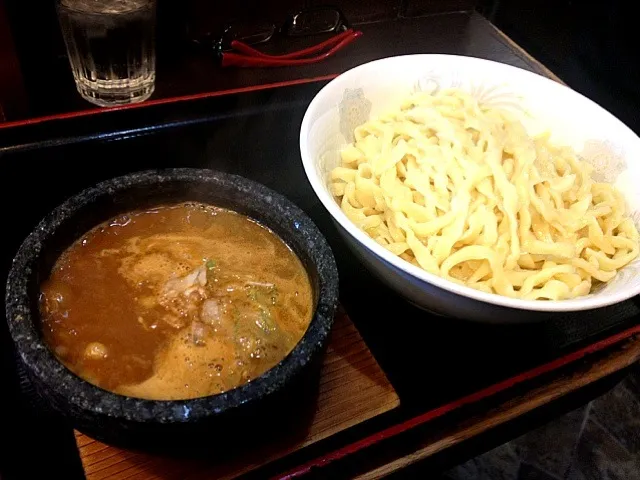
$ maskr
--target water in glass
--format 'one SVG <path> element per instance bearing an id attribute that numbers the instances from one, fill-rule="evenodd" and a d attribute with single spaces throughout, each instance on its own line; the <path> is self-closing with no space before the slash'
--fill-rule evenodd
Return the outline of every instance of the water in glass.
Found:
<path id="1" fill-rule="evenodd" d="M 99 106 L 109 106 L 140 102 L 149 98 L 154 89 L 155 75 L 155 0 L 59 0 L 58 13 L 76 86 L 83 98 Z"/>

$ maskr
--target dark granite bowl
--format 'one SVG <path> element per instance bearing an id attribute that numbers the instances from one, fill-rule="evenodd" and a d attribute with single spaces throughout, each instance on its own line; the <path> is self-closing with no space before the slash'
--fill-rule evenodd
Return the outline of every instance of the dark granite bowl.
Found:
<path id="1" fill-rule="evenodd" d="M 74 427 L 96 438 L 113 443 L 145 447 L 189 445 L 196 441 L 220 439 L 228 444 L 233 433 L 248 428 L 269 428 L 268 423 L 303 424 L 301 403 L 312 401 L 312 396 L 303 401 L 299 393 L 307 391 L 313 382 L 331 328 L 338 294 L 338 276 L 334 258 L 328 244 L 312 221 L 298 208 L 282 196 L 255 182 L 236 176 L 206 170 L 173 169 L 136 173 L 104 182 L 71 198 L 48 215 L 26 239 L 17 253 L 8 277 L 6 296 L 6 316 L 17 353 L 35 392 L 52 411 L 67 418 Z M 197 201 L 231 209 L 251 217 L 274 231 L 290 246 L 303 262 L 312 282 L 316 306 L 314 316 L 306 333 L 291 353 L 276 366 L 252 382 L 222 394 L 182 401 L 155 401 L 132 398 L 111 393 L 82 380 L 59 362 L 42 340 L 38 307 L 39 286 L 48 276 L 59 255 L 79 237 L 96 225 L 116 215 L 140 208 L 181 201 Z"/>

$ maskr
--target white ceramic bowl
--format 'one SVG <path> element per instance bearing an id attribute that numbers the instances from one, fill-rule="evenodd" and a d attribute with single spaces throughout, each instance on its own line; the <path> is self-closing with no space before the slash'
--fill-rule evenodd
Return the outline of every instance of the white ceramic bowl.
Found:
<path id="1" fill-rule="evenodd" d="M 344 238 L 361 261 L 387 285 L 418 306 L 439 313 L 481 321 L 536 321 L 555 316 L 553 312 L 563 313 L 604 307 L 627 299 L 640 293 L 640 259 L 623 268 L 614 279 L 596 292 L 581 298 L 559 301 L 526 301 L 483 292 L 454 283 L 429 273 L 399 258 L 381 246 L 354 225 L 339 208 L 328 187 L 328 172 L 340 163 L 339 150 L 351 141 L 354 128 L 374 116 L 395 107 L 413 91 L 453 87 L 461 88 L 475 96 L 481 103 L 503 107 L 517 113 L 530 131 L 549 130 L 555 143 L 572 146 L 581 157 L 593 165 L 595 180 L 612 183 L 623 192 L 636 224 L 640 228 L 640 138 L 621 122 L 595 103 L 567 87 L 539 75 L 507 65 L 470 57 L 426 54 L 392 57 L 365 64 L 348 71 L 332 81 L 319 92 L 308 107 L 301 126 L 300 141 L 301 155 L 306 174 L 316 194 L 333 218 Z"/>

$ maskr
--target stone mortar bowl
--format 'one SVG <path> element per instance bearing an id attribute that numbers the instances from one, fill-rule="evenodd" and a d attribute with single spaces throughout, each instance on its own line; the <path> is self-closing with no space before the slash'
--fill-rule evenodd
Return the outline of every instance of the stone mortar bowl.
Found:
<path id="1" fill-rule="evenodd" d="M 135 173 L 104 182 L 69 199 L 42 220 L 21 246 L 13 262 L 8 278 L 6 293 L 6 316 L 19 361 L 40 404 L 56 415 L 61 415 L 75 428 L 93 437 L 106 442 L 149 449 L 209 444 L 234 445 L 251 437 L 254 442 L 268 441 L 268 430 L 304 430 L 305 414 L 314 408 L 313 395 L 302 395 L 316 388 L 320 362 L 332 326 L 338 295 L 338 273 L 333 255 L 325 239 L 308 216 L 283 196 L 259 184 L 241 177 L 207 170 L 171 169 Z M 60 254 L 92 227 L 115 216 L 132 210 L 181 201 L 196 201 L 234 210 L 256 220 L 278 234 L 300 258 L 309 275 L 314 293 L 315 308 L 313 318 L 305 334 L 292 352 L 277 365 L 253 381 L 221 394 L 181 401 L 155 401 L 127 397 L 106 391 L 78 377 L 59 362 L 42 339 L 38 303 L 41 282 L 47 278 Z"/>

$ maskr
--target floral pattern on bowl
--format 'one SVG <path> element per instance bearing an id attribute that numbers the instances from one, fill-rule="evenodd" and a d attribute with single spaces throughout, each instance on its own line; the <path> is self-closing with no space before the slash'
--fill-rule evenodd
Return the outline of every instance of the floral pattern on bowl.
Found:
<path id="1" fill-rule="evenodd" d="M 591 295 L 604 292 L 613 291 L 620 288 L 637 282 L 640 277 L 640 259 L 636 259 L 627 265 L 617 273 L 615 277 L 608 282 L 600 285 L 592 289 Z"/>
<path id="2" fill-rule="evenodd" d="M 478 103 L 483 107 L 500 109 L 523 114 L 525 113 L 522 96 L 517 94 L 514 90 L 503 84 L 491 85 L 480 83 L 471 86 L 469 90 L 470 94 L 477 99 Z"/>
<path id="3" fill-rule="evenodd" d="M 634 224 L 640 233 L 640 211 L 634 211 L 630 216 Z"/>
<path id="4" fill-rule="evenodd" d="M 372 104 L 364 95 L 364 91 L 361 87 L 356 89 L 345 89 L 342 100 L 339 106 L 340 126 L 340 131 L 348 142 L 354 142 L 354 129 L 369 120 Z"/>
<path id="5" fill-rule="evenodd" d="M 419 77 L 415 82 L 413 86 L 412 93 L 423 92 L 431 94 L 435 93 L 442 89 L 449 88 L 463 88 L 463 82 L 461 77 L 455 72 L 448 72 L 440 70 L 434 70 L 426 73 Z"/>
<path id="6" fill-rule="evenodd" d="M 579 156 L 594 168 L 592 173 L 592 177 L 596 182 L 611 183 L 615 183 L 619 176 L 627 167 L 624 159 L 625 155 L 621 148 L 606 140 L 587 140 L 582 151 Z"/>
<path id="7" fill-rule="evenodd" d="M 481 106 L 489 108 L 495 108 L 524 113 L 523 102 L 522 96 L 518 95 L 507 84 L 490 84 L 483 82 L 470 81 L 464 82 L 462 74 L 455 72 L 446 72 L 433 70 L 418 78 L 413 85 L 412 92 L 424 92 L 432 94 L 444 89 L 453 88 L 459 88 L 466 91 L 477 100 Z"/>

